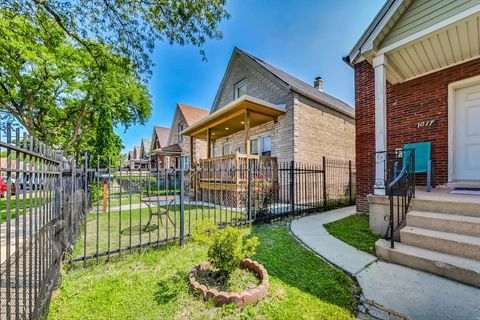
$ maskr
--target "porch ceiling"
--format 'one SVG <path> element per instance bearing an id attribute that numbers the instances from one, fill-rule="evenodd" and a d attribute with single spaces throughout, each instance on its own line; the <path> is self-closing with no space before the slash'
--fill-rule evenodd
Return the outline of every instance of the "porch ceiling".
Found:
<path id="1" fill-rule="evenodd" d="M 425 35 L 404 39 L 402 43 L 395 43 L 380 49 L 377 54 L 385 54 L 386 58 L 387 79 L 393 84 L 403 82 L 480 57 L 480 13 L 476 13 L 438 29 L 428 33 L 429 30 L 424 30 Z"/>
<path id="2" fill-rule="evenodd" d="M 207 139 L 207 132 L 210 128 L 211 135 L 211 139 L 218 139 L 235 133 L 244 130 L 245 124 L 245 118 L 246 110 L 250 110 L 250 127 L 254 127 L 274 120 L 286 112 L 285 108 L 280 107 L 262 100 L 245 95 L 206 117 L 182 132 L 183 135 L 190 136 L 202 139 Z"/>

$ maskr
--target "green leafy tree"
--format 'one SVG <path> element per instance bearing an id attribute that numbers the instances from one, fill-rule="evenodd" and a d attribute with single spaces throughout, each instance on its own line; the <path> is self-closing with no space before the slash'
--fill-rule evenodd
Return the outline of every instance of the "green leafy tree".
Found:
<path id="1" fill-rule="evenodd" d="M 72 42 L 55 22 L 50 21 L 48 17 L 39 15 L 37 24 L 32 24 L 26 19 L 8 10 L 1 10 L 0 18 L 0 108 L 11 114 L 33 135 L 45 142 L 62 149 L 68 153 L 79 151 L 82 145 L 95 146 L 95 134 L 101 110 L 108 110 L 113 126 L 122 125 L 126 128 L 135 123 L 145 123 L 151 113 L 150 97 L 146 87 L 132 62 L 114 53 L 105 45 L 97 44 L 97 50 L 103 50 L 102 59 L 94 59 L 87 49 Z M 99 62 L 102 67 L 98 68 Z"/>
<path id="2" fill-rule="evenodd" d="M 191 44 L 199 47 L 201 54 L 205 59 L 205 54 L 202 47 L 207 39 L 220 39 L 222 35 L 218 28 L 219 23 L 230 16 L 225 8 L 226 0 L 163 0 L 159 1 L 143 0 L 73 0 L 69 1 L 59 0 L 0 0 L 0 7 L 7 9 L 27 19 L 33 24 L 38 24 L 38 15 L 46 16 L 77 44 L 85 48 L 94 59 L 98 59 L 100 68 L 102 58 L 105 52 L 102 45 L 108 46 L 112 51 L 134 63 L 141 73 L 149 73 L 153 64 L 149 56 L 155 46 L 156 41 L 165 41 L 172 44 L 176 43 L 182 45 Z"/>

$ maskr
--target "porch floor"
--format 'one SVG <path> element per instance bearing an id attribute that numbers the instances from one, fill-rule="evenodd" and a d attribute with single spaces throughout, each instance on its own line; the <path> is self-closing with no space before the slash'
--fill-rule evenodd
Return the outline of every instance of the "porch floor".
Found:
<path id="1" fill-rule="evenodd" d="M 449 193 L 454 189 L 452 188 L 441 188 L 439 187 L 431 189 L 431 192 L 427 192 L 426 187 L 420 186 L 416 186 L 416 198 L 422 200 L 426 200 L 448 202 L 469 203 L 480 204 L 480 195 L 471 195 L 453 194 Z"/>

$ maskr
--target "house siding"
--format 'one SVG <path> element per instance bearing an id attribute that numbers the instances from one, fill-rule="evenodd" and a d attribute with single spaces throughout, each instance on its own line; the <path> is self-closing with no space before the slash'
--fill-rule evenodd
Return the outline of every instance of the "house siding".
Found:
<path id="1" fill-rule="evenodd" d="M 247 80 L 247 95 L 275 104 L 284 104 L 288 105 L 292 99 L 291 94 L 287 88 L 278 80 L 271 76 L 267 76 L 266 73 L 259 70 L 260 66 L 252 66 L 253 62 L 242 56 L 238 53 L 235 53 L 228 67 L 221 87 L 210 112 L 213 112 L 223 107 L 229 103 L 235 100 L 234 88 L 236 84 L 245 79 Z"/>
<path id="2" fill-rule="evenodd" d="M 323 156 L 331 159 L 346 160 L 353 160 L 355 156 L 355 123 L 354 119 L 331 109 L 300 95 L 295 95 L 294 104 L 294 160 L 298 162 L 309 163 L 321 163 Z"/>
<path id="3" fill-rule="evenodd" d="M 418 0 L 412 2 L 412 3 L 383 41 L 380 47 L 382 48 L 427 28 L 433 25 L 449 18 L 476 5 L 480 5 L 480 0 Z"/>
<path id="4" fill-rule="evenodd" d="M 272 139 L 272 156 L 277 157 L 279 162 L 286 162 L 293 161 L 294 149 L 293 145 L 294 141 L 293 111 L 293 95 L 290 95 L 291 100 L 287 108 L 287 112 L 275 121 L 271 121 L 258 126 L 252 127 L 250 134 L 252 139 L 264 135 L 270 135 Z M 244 138 L 244 130 L 220 139 L 215 140 L 213 151 L 215 156 L 223 155 L 223 145 L 227 143 L 232 145 L 234 151 L 245 153 Z"/>
<path id="5" fill-rule="evenodd" d="M 402 148 L 404 144 L 431 141 L 433 146 L 431 156 L 433 163 L 435 185 L 445 185 L 448 181 L 448 87 L 450 83 L 480 75 L 480 58 L 396 85 L 387 85 L 387 148 L 391 153 L 397 148 Z M 372 157 L 375 151 L 374 86 L 374 75 L 373 68 L 366 60 L 355 65 L 356 122 L 357 174 L 357 207 L 359 211 L 368 211 L 367 194 L 371 193 L 374 173 Z M 436 126 L 431 127 L 415 128 L 415 124 L 427 120 L 437 120 Z M 425 183 L 425 175 L 420 173 L 417 177 L 417 183 L 421 185 Z"/>

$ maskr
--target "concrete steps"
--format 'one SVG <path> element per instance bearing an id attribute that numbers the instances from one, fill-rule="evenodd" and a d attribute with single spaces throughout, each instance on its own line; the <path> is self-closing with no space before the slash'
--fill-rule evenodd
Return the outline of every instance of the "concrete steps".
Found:
<path id="1" fill-rule="evenodd" d="M 454 233 L 421 228 L 409 226 L 408 225 L 400 231 L 400 238 L 402 243 L 409 245 L 427 249 L 472 259 L 480 260 L 480 237 L 466 235 Z"/>
<path id="2" fill-rule="evenodd" d="M 469 216 L 480 217 L 480 206 L 478 196 L 461 196 L 446 199 L 444 200 L 435 198 L 417 197 L 412 200 L 412 206 L 413 210 L 418 211 L 431 212 L 451 214 Z"/>
<path id="3" fill-rule="evenodd" d="M 416 211 L 412 211 L 407 214 L 407 225 L 410 226 L 447 232 L 480 237 L 480 217 L 468 216 L 453 214 L 449 214 L 434 212 Z"/>
<path id="4" fill-rule="evenodd" d="M 385 260 L 389 261 L 409 267 L 429 272 L 480 288 L 480 261 L 460 257 L 435 251 L 413 246 L 398 242 L 395 243 L 395 249 L 390 249 L 390 242 L 382 239 L 376 241 L 376 252 L 379 257 Z"/>
<path id="5" fill-rule="evenodd" d="M 425 193 L 412 200 L 412 210 L 406 216 L 405 226 L 400 231 L 400 242 L 395 242 L 395 249 L 390 249 L 390 242 L 379 240 L 376 244 L 376 252 L 379 257 L 391 262 L 426 271 L 480 288 L 480 197 L 476 196 L 451 195 L 445 192 Z"/>

